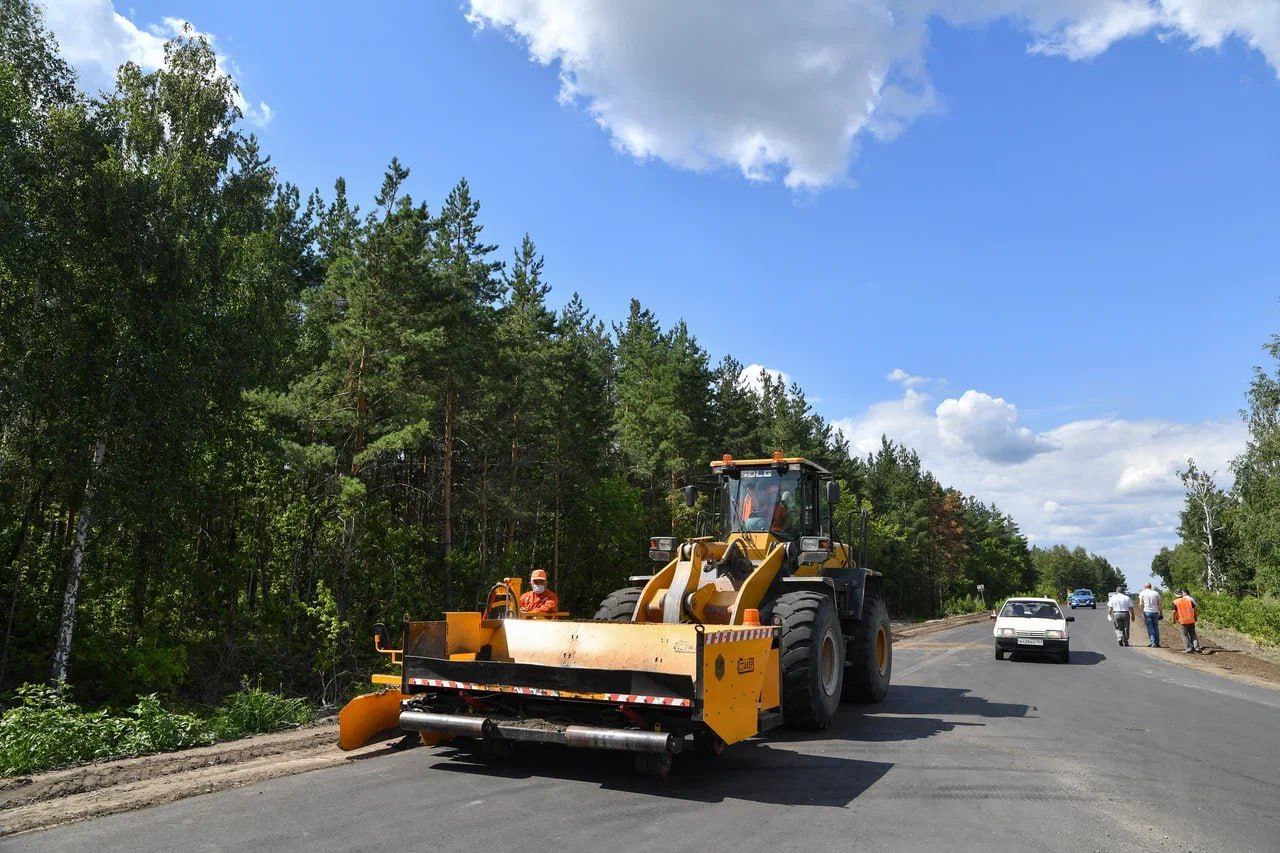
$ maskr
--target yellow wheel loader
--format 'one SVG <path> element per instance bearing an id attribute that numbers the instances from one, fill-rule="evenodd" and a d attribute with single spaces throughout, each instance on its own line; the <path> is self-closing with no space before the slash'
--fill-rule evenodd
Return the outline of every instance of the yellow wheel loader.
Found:
<path id="1" fill-rule="evenodd" d="M 448 612 L 441 621 L 406 622 L 402 649 L 388 650 L 385 629 L 379 628 L 374 644 L 402 665 L 400 676 L 374 676 L 387 689 L 352 701 L 340 714 L 340 744 L 352 749 L 388 728 L 421 735 L 426 744 L 457 737 L 478 738 L 495 753 L 525 741 L 632 752 L 641 772 L 665 777 L 676 753 L 692 748 L 713 752 L 775 726 L 814 730 L 828 727 L 842 700 L 865 703 L 882 702 L 890 685 L 892 640 L 880 574 L 853 563 L 851 545 L 835 541 L 834 514 L 840 491 L 830 472 L 803 458 L 785 458 L 780 451 L 770 459 L 736 460 L 729 456 L 712 463 L 714 516 L 721 535 L 680 540 L 662 535 L 650 539 L 650 556 L 662 567 L 607 596 L 591 621 L 522 618 L 517 580 L 496 584 L 484 612 Z M 696 503 L 697 487 L 686 488 L 686 503 Z"/>

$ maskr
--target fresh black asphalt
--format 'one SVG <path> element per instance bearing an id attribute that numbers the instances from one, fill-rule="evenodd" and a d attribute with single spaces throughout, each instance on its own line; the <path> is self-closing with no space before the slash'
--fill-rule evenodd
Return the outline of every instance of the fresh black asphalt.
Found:
<path id="1" fill-rule="evenodd" d="M 1280 694 L 1161 661 L 1141 648 L 1117 648 L 1102 611 L 1076 611 L 1070 665 L 1030 659 L 994 661 L 989 623 L 966 626 L 898 645 L 893 688 L 883 706 L 846 706 L 833 727 L 816 735 L 789 732 L 733 746 L 718 758 L 683 755 L 667 781 L 636 777 L 626 756 L 533 748 L 511 759 L 489 759 L 447 746 L 370 757 L 350 764 L 0 841 L 9 850 L 466 850 L 884 850 L 1109 851 L 1130 849 L 1280 851 Z"/>

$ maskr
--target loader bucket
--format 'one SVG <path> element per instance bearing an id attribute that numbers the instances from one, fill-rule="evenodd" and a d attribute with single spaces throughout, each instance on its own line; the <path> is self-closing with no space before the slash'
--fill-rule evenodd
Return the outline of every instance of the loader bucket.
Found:
<path id="1" fill-rule="evenodd" d="M 400 734 L 399 721 L 402 700 L 406 697 L 397 689 L 387 689 L 356 697 L 344 706 L 339 713 L 339 747 L 343 750 L 353 750 L 372 742 L 388 731 L 393 734 Z"/>

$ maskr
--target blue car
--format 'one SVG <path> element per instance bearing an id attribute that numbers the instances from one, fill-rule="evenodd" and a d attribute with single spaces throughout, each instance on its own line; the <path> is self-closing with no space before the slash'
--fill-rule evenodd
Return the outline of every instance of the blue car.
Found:
<path id="1" fill-rule="evenodd" d="M 1096 600 L 1092 591 L 1088 589 L 1076 589 L 1071 592 L 1068 597 L 1068 603 L 1073 610 L 1079 607 L 1088 607 L 1096 610 Z"/>

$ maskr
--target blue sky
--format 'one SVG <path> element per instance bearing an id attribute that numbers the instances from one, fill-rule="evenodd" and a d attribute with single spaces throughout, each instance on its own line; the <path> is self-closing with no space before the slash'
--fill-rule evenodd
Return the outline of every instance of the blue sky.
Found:
<path id="1" fill-rule="evenodd" d="M 1280 265 L 1280 81 L 1280 3 L 1257 0 L 1225 25 L 1205 12 L 1207 0 L 1151 0 L 1148 15 L 1144 0 L 1002 0 L 1021 14 L 971 16 L 969 6 L 1001 6 L 998 0 L 932 0 L 933 15 L 912 32 L 895 0 L 846 0 L 873 17 L 820 21 L 837 3 L 803 4 L 816 26 L 795 36 L 809 50 L 825 31 L 837 53 L 872 30 L 867 46 L 842 55 L 848 78 L 864 86 L 867 69 L 887 68 L 917 99 L 900 108 L 885 94 L 869 118 L 852 97 L 852 145 L 825 122 L 826 104 L 849 106 L 842 77 L 819 92 L 787 79 L 788 31 L 769 21 L 720 27 L 714 8 L 681 31 L 650 29 L 651 21 L 615 21 L 590 3 L 557 10 L 592 33 L 619 27 L 623 40 L 584 47 L 545 20 L 522 18 L 502 0 L 476 2 L 472 21 L 458 3 L 294 4 L 156 0 L 112 7 L 109 0 L 52 2 L 52 27 L 90 85 L 120 58 L 155 61 L 153 41 L 177 17 L 210 34 L 251 107 L 253 128 L 284 177 L 307 190 L 345 175 L 353 198 L 368 200 L 392 154 L 413 169 L 410 191 L 433 205 L 464 175 L 482 202 L 488 237 L 508 249 L 527 229 L 543 250 L 558 300 L 577 290 L 603 319 L 615 320 L 637 296 L 668 322 L 685 317 L 708 349 L 793 376 L 862 447 L 883 431 L 915 445 L 943 478 L 1009 508 L 1038 542 L 1080 541 L 1117 559 L 1136 582 L 1177 519 L 1176 462 L 1192 454 L 1221 470 L 1243 440 L 1236 413 L 1262 343 L 1280 327 L 1275 274 Z M 780 154 L 760 165 L 724 154 L 746 116 L 770 129 Z M 711 58 L 680 51 L 677 42 L 696 26 Z M 887 37 L 877 36 L 881 6 L 900 13 Z M 558 98 L 567 65 L 579 90 L 573 102 Z M 551 42 L 533 62 L 528 37 Z M 752 72 L 750 56 L 770 68 L 766 79 Z M 1123 24 L 1132 35 L 1098 39 Z M 895 368 L 916 379 L 887 380 Z"/>

